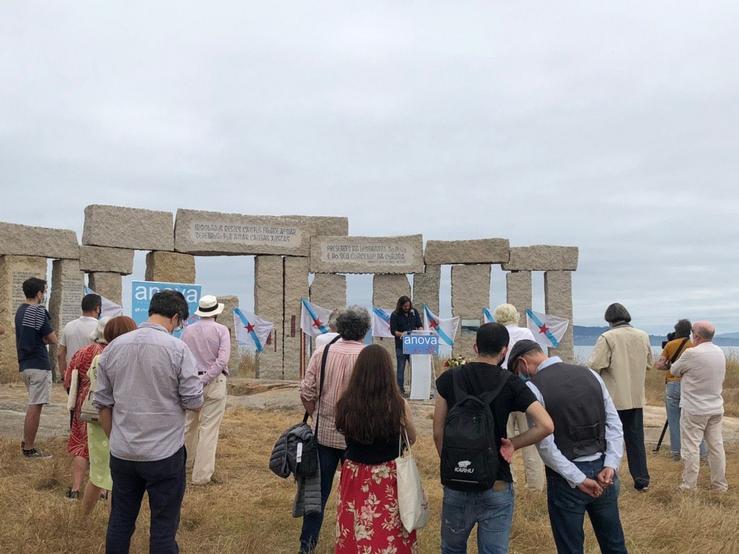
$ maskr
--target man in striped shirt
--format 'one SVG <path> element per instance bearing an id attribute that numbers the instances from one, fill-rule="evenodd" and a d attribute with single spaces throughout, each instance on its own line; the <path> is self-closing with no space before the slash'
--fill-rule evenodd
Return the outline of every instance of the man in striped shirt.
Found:
<path id="1" fill-rule="evenodd" d="M 339 337 L 336 342 L 317 349 L 311 357 L 303 380 L 300 387 L 300 396 L 306 411 L 312 415 L 314 423 L 319 420 L 314 432 L 317 437 L 321 484 L 321 512 L 304 515 L 300 542 L 300 553 L 313 552 L 316 546 L 323 520 L 323 512 L 331 491 L 334 475 L 346 448 L 345 438 L 336 430 L 335 419 L 336 404 L 348 385 L 356 359 L 365 345 L 363 341 L 371 326 L 371 319 L 367 310 L 356 305 L 337 313 L 336 326 Z M 325 347 L 329 349 L 326 361 L 324 382 L 321 390 L 321 364 Z"/>
<path id="2" fill-rule="evenodd" d="M 23 454 L 28 459 L 51 457 L 35 447 L 35 440 L 39 425 L 43 405 L 48 404 L 52 385 L 51 368 L 47 345 L 57 343 L 57 338 L 50 321 L 50 316 L 44 304 L 46 289 L 46 280 L 33 277 L 23 282 L 22 287 L 26 301 L 18 308 L 15 317 L 16 345 L 21 375 L 28 391 L 29 399 L 24 424 L 23 438 L 21 446 Z"/>

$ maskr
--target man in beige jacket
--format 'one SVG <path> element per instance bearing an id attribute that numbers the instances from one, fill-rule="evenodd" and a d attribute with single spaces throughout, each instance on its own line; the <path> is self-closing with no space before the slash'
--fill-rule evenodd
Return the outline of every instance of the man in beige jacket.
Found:
<path id="1" fill-rule="evenodd" d="M 622 423 L 629 470 L 634 482 L 635 489 L 644 492 L 648 490 L 650 481 L 647 465 L 646 450 L 644 442 L 643 409 L 645 402 L 645 382 L 646 370 L 653 365 L 653 356 L 648 334 L 630 325 L 631 317 L 627 309 L 619 303 L 609 305 L 605 313 L 605 319 L 609 324 L 610 329 L 602 334 L 597 341 L 588 363 L 591 368 L 600 374 L 612 398 Z"/>

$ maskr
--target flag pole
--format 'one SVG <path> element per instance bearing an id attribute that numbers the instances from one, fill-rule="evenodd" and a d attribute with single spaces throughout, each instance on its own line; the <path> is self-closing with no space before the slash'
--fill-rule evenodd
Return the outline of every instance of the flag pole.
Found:
<path id="1" fill-rule="evenodd" d="M 301 380 L 304 376 L 305 370 L 305 335 L 301 329 L 300 334 L 300 372 Z"/>

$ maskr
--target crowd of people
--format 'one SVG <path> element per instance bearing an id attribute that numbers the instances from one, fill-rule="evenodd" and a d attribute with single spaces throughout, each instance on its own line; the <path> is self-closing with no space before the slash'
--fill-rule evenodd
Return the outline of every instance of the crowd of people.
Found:
<path id="1" fill-rule="evenodd" d="M 478 551 L 488 553 L 508 552 L 515 502 L 511 461 L 516 449 L 524 452 L 524 486 L 534 491 L 546 491 L 549 517 L 557 552 L 583 552 L 584 517 L 587 512 L 602 552 L 627 552 L 619 514 L 620 464 L 625 450 L 634 489 L 645 493 L 651 487 L 644 438 L 645 373 L 652 367 L 666 372 L 665 396 L 672 454 L 684 464 L 681 490 L 696 490 L 702 449 L 708 461 L 712 490 L 726 492 L 725 457 L 721 433 L 723 402 L 721 394 L 726 365 L 723 351 L 711 342 L 716 331 L 709 322 L 679 321 L 655 364 L 647 333 L 633 327 L 629 313 L 621 304 L 611 304 L 604 313 L 610 329 L 600 336 L 586 367 L 548 355 L 527 329 L 520 327 L 517 308 L 507 303 L 494 310 L 496 322 L 483 324 L 476 332 L 475 360 L 445 371 L 437 378 L 432 435 L 438 454 L 443 495 L 441 525 L 442 554 L 466 553 L 469 536 L 476 525 Z M 193 485 L 207 485 L 214 477 L 219 429 L 225 411 L 230 342 L 229 329 L 216 321 L 225 307 L 213 296 L 202 296 L 196 313 L 200 321 L 186 328 L 180 340 L 173 335 L 190 316 L 183 294 L 166 289 L 152 296 L 148 320 L 137 326 L 129 317 L 100 318 L 101 297 L 91 293 L 82 299 L 80 318 L 65 325 L 58 339 L 45 306 L 46 281 L 32 277 L 22 284 L 26 302 L 19 307 L 15 322 L 19 368 L 29 396 L 20 450 L 27 460 L 50 457 L 35 444 L 42 408 L 49 402 L 52 379 L 47 345 L 58 344 L 58 366 L 70 395 L 71 485 L 65 497 L 75 502 L 89 470 L 80 508 L 87 514 L 111 491 L 106 553 L 128 552 L 144 493 L 149 493 L 151 553 L 178 552 L 176 537 L 189 466 Z M 401 296 L 390 322 L 396 341 L 396 365 L 385 347 L 363 343 L 372 323 L 368 311 L 355 305 L 332 314 L 330 336 L 323 337 L 310 359 L 300 386 L 300 397 L 312 424 L 318 463 L 319 509 L 304 513 L 298 551 L 308 554 L 316 549 L 335 475 L 340 467 L 335 528 L 335 552 L 417 552 L 417 530 L 407 531 L 399 515 L 396 459 L 418 438 L 410 405 L 404 394 L 406 359 L 401 338 L 422 325 L 409 297 Z"/>

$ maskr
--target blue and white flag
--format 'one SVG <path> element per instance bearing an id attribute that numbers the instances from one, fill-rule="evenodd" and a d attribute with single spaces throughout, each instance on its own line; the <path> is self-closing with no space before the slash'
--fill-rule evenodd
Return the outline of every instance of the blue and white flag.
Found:
<path id="1" fill-rule="evenodd" d="M 455 317 L 448 319 L 441 319 L 430 310 L 427 305 L 424 305 L 424 329 L 433 332 L 445 343 L 449 346 L 453 346 L 459 325 L 460 317 Z"/>
<path id="2" fill-rule="evenodd" d="M 489 323 L 493 323 L 496 321 L 490 309 L 486 307 L 484 307 L 482 311 L 483 311 L 483 322 L 484 324 Z"/>
<path id="3" fill-rule="evenodd" d="M 236 340 L 239 345 L 248 345 L 253 344 L 257 352 L 262 352 L 273 330 L 273 323 L 260 318 L 252 313 L 243 311 L 238 308 L 234 308 L 233 312 L 234 318 L 234 327 Z"/>
<path id="4" fill-rule="evenodd" d="M 372 309 L 372 336 L 382 338 L 393 338 L 390 328 L 390 319 L 392 310 L 389 310 L 373 306 Z"/>
<path id="5" fill-rule="evenodd" d="M 102 302 L 101 311 L 100 317 L 115 317 L 123 315 L 123 310 L 122 306 L 121 306 L 101 295 L 100 294 Z M 88 287 L 84 287 L 84 294 L 97 294 L 92 289 Z"/>
<path id="6" fill-rule="evenodd" d="M 550 347 L 557 348 L 568 327 L 569 323 L 568 319 L 546 314 L 535 312 L 528 308 L 526 311 L 527 322 L 527 326 L 533 334 L 536 341 L 543 347 Z"/>
<path id="7" fill-rule="evenodd" d="M 311 303 L 308 299 L 302 297 L 301 304 L 301 330 L 306 334 L 310 336 L 317 336 L 329 332 L 328 322 L 332 312 L 332 309 L 327 309 Z"/>

